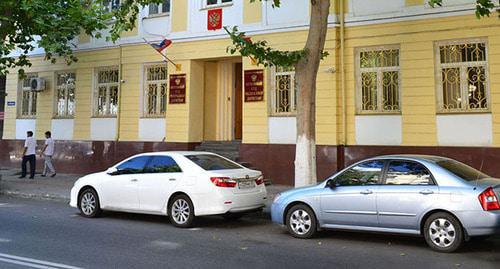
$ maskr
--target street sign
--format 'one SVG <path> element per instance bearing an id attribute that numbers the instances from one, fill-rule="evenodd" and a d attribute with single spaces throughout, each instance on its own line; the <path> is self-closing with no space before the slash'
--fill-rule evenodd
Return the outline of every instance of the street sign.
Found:
<path id="1" fill-rule="evenodd" d="M 16 104 L 16 102 L 14 101 L 7 101 L 7 106 L 15 106 Z"/>

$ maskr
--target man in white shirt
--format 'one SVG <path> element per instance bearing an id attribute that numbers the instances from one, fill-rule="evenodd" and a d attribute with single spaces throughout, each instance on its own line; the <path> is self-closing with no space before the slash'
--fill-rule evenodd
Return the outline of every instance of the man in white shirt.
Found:
<path id="1" fill-rule="evenodd" d="M 44 155 L 44 161 L 45 159 L 43 172 L 41 176 L 45 178 L 48 174 L 49 171 L 51 173 L 51 177 L 54 177 L 56 174 L 55 169 L 52 162 L 52 158 L 54 153 L 54 141 L 51 137 L 51 133 L 52 132 L 48 131 L 44 133 L 46 138 L 44 146 L 40 155 L 40 156 Z"/>
<path id="2" fill-rule="evenodd" d="M 24 144 L 22 163 L 22 173 L 20 177 L 21 178 L 25 178 L 27 173 L 27 164 L 29 161 L 30 167 L 30 179 L 34 179 L 35 172 L 36 158 L 36 141 L 34 137 L 33 138 L 33 134 L 32 130 L 27 132 L 27 137 Z"/>

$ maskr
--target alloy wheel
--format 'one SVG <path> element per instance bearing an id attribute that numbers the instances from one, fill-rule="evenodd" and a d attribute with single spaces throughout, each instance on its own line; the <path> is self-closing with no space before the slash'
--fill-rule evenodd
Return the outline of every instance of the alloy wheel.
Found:
<path id="1" fill-rule="evenodd" d="M 305 210 L 301 209 L 297 209 L 291 214 L 290 219 L 290 226 L 294 233 L 301 235 L 308 233 L 312 226 L 312 222 L 311 217 Z"/>
<path id="2" fill-rule="evenodd" d="M 442 218 L 438 218 L 433 221 L 430 225 L 428 231 L 431 241 L 437 246 L 441 248 L 446 248 L 453 244 L 455 240 L 456 236 L 456 230 L 453 224 L 449 220 Z"/>
<path id="3" fill-rule="evenodd" d="M 187 222 L 190 216 L 190 207 L 187 201 L 183 199 L 177 199 L 172 205 L 171 213 L 173 218 L 175 222 L 179 224 L 183 224 Z"/>
<path id="4" fill-rule="evenodd" d="M 90 215 L 95 212 L 96 206 L 96 198 L 92 192 L 87 192 L 82 196 L 80 205 L 82 212 L 86 215 Z"/>

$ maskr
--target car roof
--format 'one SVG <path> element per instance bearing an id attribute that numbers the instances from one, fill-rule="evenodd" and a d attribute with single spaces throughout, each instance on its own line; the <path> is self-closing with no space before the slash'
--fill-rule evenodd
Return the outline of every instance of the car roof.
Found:
<path id="1" fill-rule="evenodd" d="M 450 160 L 450 158 L 440 156 L 430 155 L 410 154 L 395 154 L 393 155 L 386 155 L 378 156 L 370 158 L 371 160 L 376 159 L 402 159 L 407 160 L 434 162 L 433 163 L 440 161 Z"/>
<path id="2" fill-rule="evenodd" d="M 134 156 L 139 156 L 158 155 L 167 155 L 172 156 L 176 155 L 180 156 L 193 155 L 197 155 L 206 154 L 217 155 L 215 154 L 210 152 L 198 151 L 159 151 L 155 152 L 149 152 L 141 153 Z"/>

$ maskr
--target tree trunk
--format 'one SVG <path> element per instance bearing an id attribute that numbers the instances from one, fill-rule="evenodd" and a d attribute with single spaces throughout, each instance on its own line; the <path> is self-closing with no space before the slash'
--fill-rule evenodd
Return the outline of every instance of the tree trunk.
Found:
<path id="1" fill-rule="evenodd" d="M 297 104 L 297 114 L 296 118 L 297 124 L 296 154 L 295 159 L 295 186 L 297 187 L 312 184 L 317 181 L 316 166 L 315 117 L 316 85 L 316 78 L 318 71 L 322 53 L 324 48 L 328 24 L 328 20 L 330 0 L 311 0 L 310 26 L 307 41 L 305 47 L 307 55 L 297 63 L 295 67 L 296 75 L 296 81 L 298 85 Z"/>

